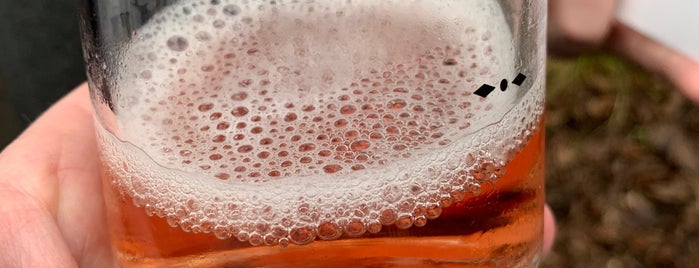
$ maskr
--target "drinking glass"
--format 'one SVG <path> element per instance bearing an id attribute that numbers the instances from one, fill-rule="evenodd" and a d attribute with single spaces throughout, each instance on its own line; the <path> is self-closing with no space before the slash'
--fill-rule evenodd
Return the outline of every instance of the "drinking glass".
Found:
<path id="1" fill-rule="evenodd" d="M 546 1 L 440 0 L 83 0 L 79 1 L 83 47 L 101 152 L 103 185 L 115 265 L 127 267 L 404 267 L 535 267 L 540 260 L 542 245 L 544 182 L 544 132 L 543 128 Z"/>

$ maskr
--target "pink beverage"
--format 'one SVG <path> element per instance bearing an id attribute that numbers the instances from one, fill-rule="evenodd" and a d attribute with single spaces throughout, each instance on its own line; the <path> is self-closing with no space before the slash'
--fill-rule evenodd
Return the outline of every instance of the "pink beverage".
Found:
<path id="1" fill-rule="evenodd" d="M 486 98 L 472 94 L 481 84 L 513 76 L 515 59 L 510 30 L 498 4 L 490 1 L 309 1 L 287 4 L 282 1 L 221 1 L 176 4 L 163 9 L 142 27 L 123 51 L 114 96 L 114 118 L 102 119 L 99 135 L 103 150 L 105 190 L 114 251 L 121 266 L 226 267 L 422 266 L 507 267 L 530 267 L 536 265 L 541 248 L 543 201 L 543 75 L 535 80 L 524 96 L 498 90 Z"/>

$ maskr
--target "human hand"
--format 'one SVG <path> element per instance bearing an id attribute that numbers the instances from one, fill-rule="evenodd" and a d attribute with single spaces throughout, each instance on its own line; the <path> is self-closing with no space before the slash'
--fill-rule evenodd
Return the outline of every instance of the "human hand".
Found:
<path id="1" fill-rule="evenodd" d="M 699 102 L 699 63 L 639 33 L 615 20 L 614 15 L 617 1 L 599 0 L 549 0 L 549 42 L 551 52 L 561 54 L 577 54 L 584 52 L 598 50 L 608 50 L 623 56 L 639 64 L 649 70 L 660 74 L 667 78 L 689 98 L 695 102 Z"/>
<path id="2" fill-rule="evenodd" d="M 111 263 L 111 254 L 107 232 L 99 170 L 98 154 L 87 86 L 82 85 L 46 112 L 0 154 L 0 267 L 109 267 Z"/>

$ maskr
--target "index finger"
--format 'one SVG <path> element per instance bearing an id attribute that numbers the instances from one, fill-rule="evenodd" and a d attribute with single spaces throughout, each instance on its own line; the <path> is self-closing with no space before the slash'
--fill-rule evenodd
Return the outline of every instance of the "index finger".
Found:
<path id="1" fill-rule="evenodd" d="M 607 45 L 612 50 L 637 62 L 644 67 L 666 77 L 672 82 L 689 98 L 695 102 L 699 102 L 699 64 L 686 56 L 647 37 L 620 23 L 616 22 Z"/>

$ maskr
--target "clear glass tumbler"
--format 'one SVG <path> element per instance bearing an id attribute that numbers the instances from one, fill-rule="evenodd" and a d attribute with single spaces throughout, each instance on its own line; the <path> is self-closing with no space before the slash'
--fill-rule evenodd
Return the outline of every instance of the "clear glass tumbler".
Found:
<path id="1" fill-rule="evenodd" d="M 113 250 L 117 266 L 132 267 L 531 267 L 538 265 L 542 244 L 544 185 L 544 136 L 543 125 L 546 1 L 442 0 L 80 0 L 81 30 L 102 158 L 104 190 Z"/>

